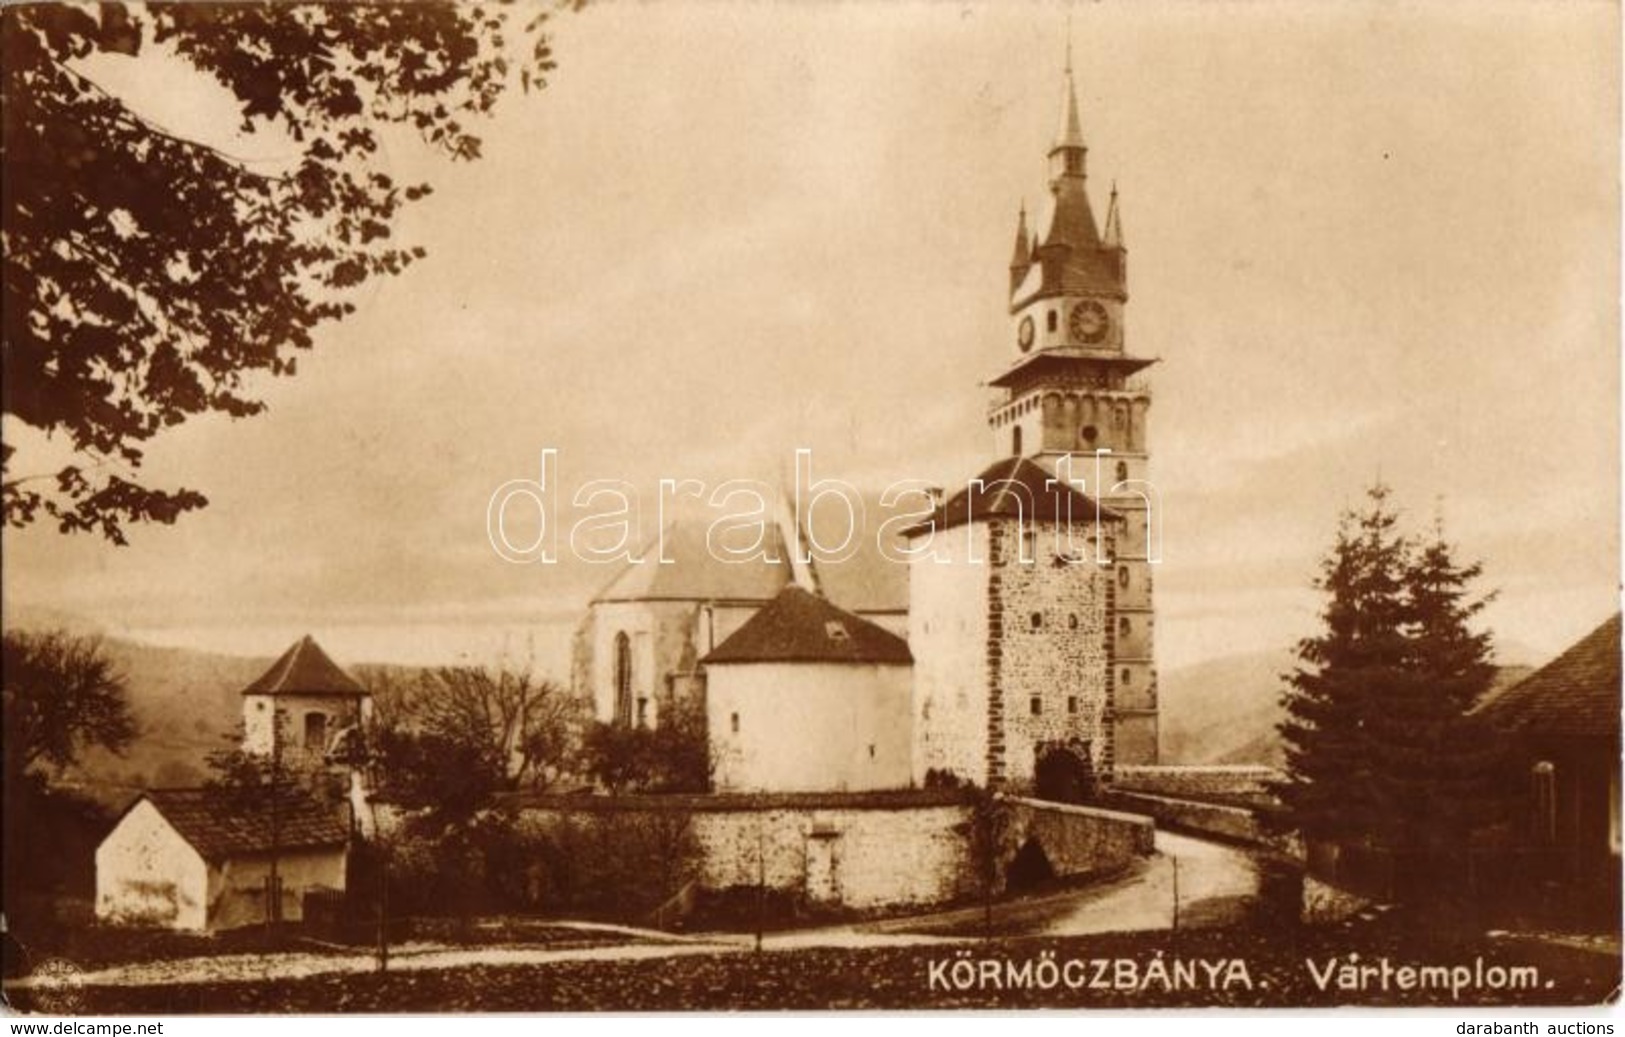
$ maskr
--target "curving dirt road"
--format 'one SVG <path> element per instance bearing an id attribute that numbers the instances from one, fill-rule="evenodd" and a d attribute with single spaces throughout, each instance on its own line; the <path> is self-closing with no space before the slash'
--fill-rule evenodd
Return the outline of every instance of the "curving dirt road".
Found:
<path id="1" fill-rule="evenodd" d="M 1080 935 L 1113 931 L 1161 930 L 1175 927 L 1175 886 L 1179 902 L 1177 924 L 1180 928 L 1210 927 L 1235 922 L 1258 891 L 1259 879 L 1255 864 L 1245 851 L 1219 843 L 1161 831 L 1155 833 L 1156 854 L 1122 875 L 1103 883 L 1000 902 L 992 908 L 992 931 L 1002 935 Z M 909 934 L 938 937 L 980 935 L 986 926 L 984 908 L 972 907 L 848 928 L 839 932 L 893 937 Z M 806 946 L 819 936 L 833 936 L 837 929 L 785 934 Z"/>
<path id="2" fill-rule="evenodd" d="M 1169 929 L 1175 925 L 1174 894 L 1177 872 L 1179 928 L 1215 926 L 1235 920 L 1258 887 L 1257 871 L 1247 853 L 1229 846 L 1159 831 L 1155 838 L 1156 854 L 1110 882 L 1001 902 L 993 907 L 993 930 L 1000 935 L 1080 935 L 1113 931 Z M 531 946 L 450 947 L 430 944 L 397 946 L 389 966 L 396 971 L 438 970 L 473 965 L 529 965 L 568 961 L 629 960 L 745 951 L 755 945 L 753 937 L 734 933 L 685 936 L 589 923 L 555 922 L 550 925 L 633 936 L 648 942 L 567 948 Z M 75 981 L 84 984 L 153 985 L 215 981 L 243 981 L 371 971 L 376 967 L 371 954 L 313 954 L 292 952 L 135 963 L 80 974 Z M 973 907 L 867 924 L 772 933 L 763 940 L 765 951 L 817 947 L 883 947 L 955 942 L 983 934 L 984 908 Z M 24 989 L 36 984 L 31 978 L 7 983 Z"/>

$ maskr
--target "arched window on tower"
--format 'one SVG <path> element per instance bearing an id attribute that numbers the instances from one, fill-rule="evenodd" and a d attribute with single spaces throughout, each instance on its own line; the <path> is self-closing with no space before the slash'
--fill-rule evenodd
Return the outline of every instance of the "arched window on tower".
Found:
<path id="1" fill-rule="evenodd" d="M 1011 443 L 1012 455 L 1017 457 L 1021 456 L 1023 452 L 1022 429 L 1020 425 L 1016 425 L 1012 429 Z"/>
<path id="2" fill-rule="evenodd" d="M 620 726 L 629 726 L 632 721 L 633 703 L 632 682 L 632 659 L 630 637 L 623 631 L 616 634 L 614 645 L 614 723 Z"/>
<path id="3" fill-rule="evenodd" d="M 1129 468 L 1127 463 L 1123 461 L 1118 461 L 1115 468 L 1116 481 L 1120 483 L 1128 481 L 1129 475 Z"/>

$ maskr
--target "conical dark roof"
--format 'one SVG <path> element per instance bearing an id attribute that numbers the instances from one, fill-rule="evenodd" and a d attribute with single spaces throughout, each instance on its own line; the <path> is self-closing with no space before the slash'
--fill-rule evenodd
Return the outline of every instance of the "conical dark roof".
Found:
<path id="1" fill-rule="evenodd" d="M 1027 227 L 1025 207 L 1023 203 L 1018 216 L 1018 224 L 1010 267 L 1025 270 L 1032 262 L 1032 247 Z"/>
<path id="2" fill-rule="evenodd" d="M 242 691 L 246 695 L 319 694 L 363 696 L 369 694 L 365 688 L 336 664 L 310 636 L 306 635 L 289 648 L 263 675 Z"/>
<path id="3" fill-rule="evenodd" d="M 800 662 L 912 664 L 912 656 L 906 641 L 886 629 L 839 608 L 822 598 L 793 585 L 783 591 L 701 661 L 706 664 L 760 662 Z"/>

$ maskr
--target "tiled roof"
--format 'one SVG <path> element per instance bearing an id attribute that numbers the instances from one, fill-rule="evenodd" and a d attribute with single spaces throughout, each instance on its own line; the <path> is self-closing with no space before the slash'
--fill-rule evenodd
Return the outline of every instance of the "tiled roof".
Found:
<path id="1" fill-rule="evenodd" d="M 325 694 L 364 696 L 368 694 L 367 690 L 333 661 L 310 636 L 306 635 L 287 650 L 266 672 L 243 691 L 244 695 Z"/>
<path id="2" fill-rule="evenodd" d="M 926 519 L 904 531 L 906 536 L 924 532 L 933 524 L 940 531 L 975 521 L 993 518 L 1022 516 L 1027 522 L 1072 522 L 1081 536 L 1087 535 L 1098 514 L 1103 522 L 1116 522 L 1122 517 L 1068 485 L 1049 486 L 1052 474 L 1028 458 L 1008 457 L 993 464 L 942 505 Z M 978 482 L 982 487 L 972 492 Z"/>
<path id="3" fill-rule="evenodd" d="M 227 857 L 269 852 L 273 841 L 270 803 L 242 790 L 206 788 L 190 789 L 150 790 L 143 795 L 206 861 L 217 861 Z M 280 795 L 276 812 L 277 848 L 284 850 L 345 846 L 350 835 L 335 810 L 322 806 L 305 794 L 285 789 Z"/>
<path id="4" fill-rule="evenodd" d="M 1551 662 L 1482 706 L 1478 713 L 1504 728 L 1534 734 L 1568 736 L 1605 736 L 1619 732 L 1621 699 L 1621 614 L 1616 614 Z"/>
<path id="5" fill-rule="evenodd" d="M 880 496 L 866 494 L 862 496 L 863 511 L 861 528 L 851 534 L 857 541 L 853 554 L 841 561 L 819 560 L 815 554 L 814 570 L 818 588 L 824 596 L 841 608 L 860 613 L 887 612 L 905 612 L 909 606 L 909 567 L 898 552 L 906 546 L 902 537 L 884 527 L 888 520 L 907 513 L 904 505 L 888 508 L 882 507 Z M 801 528 L 832 553 L 848 533 L 849 521 L 846 509 L 832 502 L 822 503 L 801 517 Z M 888 555 L 881 547 L 883 537 L 892 553 Z"/>
<path id="6" fill-rule="evenodd" d="M 593 599 L 594 603 L 625 601 L 705 601 L 768 602 L 794 581 L 785 535 L 778 521 L 766 520 L 766 552 L 778 561 L 731 562 L 719 557 L 707 542 L 708 520 L 684 519 L 669 523 L 663 532 L 665 556 L 671 564 L 658 564 L 660 540 L 652 540 L 642 548 L 643 563 L 628 563 Z M 864 495 L 861 528 L 851 534 L 857 542 L 851 556 L 836 562 L 815 559 L 813 569 L 819 590 L 842 607 L 862 612 L 898 612 L 908 608 L 908 565 L 883 553 L 880 547 L 881 525 L 899 511 L 880 508 L 878 496 Z M 823 504 L 800 518 L 801 526 L 832 551 L 848 533 L 848 513 L 837 504 Z"/>
<path id="7" fill-rule="evenodd" d="M 708 540 L 709 523 L 701 520 L 674 521 L 640 551 L 641 563 L 628 563 L 592 601 L 596 602 L 633 601 L 768 601 L 793 579 L 787 551 L 776 522 L 764 520 L 769 541 L 763 545 L 769 561 L 761 558 L 749 561 L 726 561 L 713 551 Z"/>
<path id="8" fill-rule="evenodd" d="M 794 662 L 912 664 L 912 657 L 906 641 L 881 627 L 793 585 L 782 592 L 701 661 L 706 664 L 770 662 Z"/>

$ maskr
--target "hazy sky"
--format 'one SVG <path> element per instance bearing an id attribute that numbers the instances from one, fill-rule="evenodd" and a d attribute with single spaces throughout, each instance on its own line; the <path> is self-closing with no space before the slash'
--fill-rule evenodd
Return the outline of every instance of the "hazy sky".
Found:
<path id="1" fill-rule="evenodd" d="M 732 4 L 639 6 L 603 3 L 555 20 L 556 75 L 540 95 L 508 97 L 488 127 L 483 161 L 452 168 L 403 136 L 390 154 L 399 174 L 437 185 L 399 228 L 431 258 L 366 290 L 357 317 L 326 329 L 294 378 L 266 387 L 272 411 L 249 421 L 195 421 L 152 445 L 150 477 L 203 489 L 213 503 L 172 528 L 137 529 L 125 550 L 44 530 L 6 534 L 6 602 L 64 609 L 153 640 L 271 656 L 308 630 L 343 660 L 435 661 L 529 651 L 554 668 L 581 602 L 611 574 L 599 566 L 518 567 L 499 561 L 485 540 L 485 502 L 500 482 L 536 474 L 542 448 L 557 447 L 565 490 L 589 478 L 623 478 L 653 494 L 661 476 L 778 478 L 797 447 L 812 447 L 820 472 L 865 482 L 910 476 L 959 483 L 995 457 L 980 383 L 1009 359 L 1006 271 L 1017 205 L 1045 197 L 1044 156 L 1058 122 L 1067 10 L 1053 5 Z M 1157 574 L 1161 665 L 1287 644 L 1313 627 L 1317 597 L 1307 588 L 1341 509 L 1380 473 L 1418 528 L 1437 513 L 1502 594 L 1487 617 L 1514 657 L 1542 660 L 1617 608 L 1619 575 L 1618 6 L 1607 3 L 1079 4 L 1071 21 L 1096 215 L 1117 180 L 1130 259 L 1129 347 L 1153 357 L 1152 474 L 1165 502 L 1164 562 Z M 178 67 L 109 58 L 93 72 L 160 120 L 272 165 L 287 155 L 277 140 L 234 138 L 231 111 Z"/>

